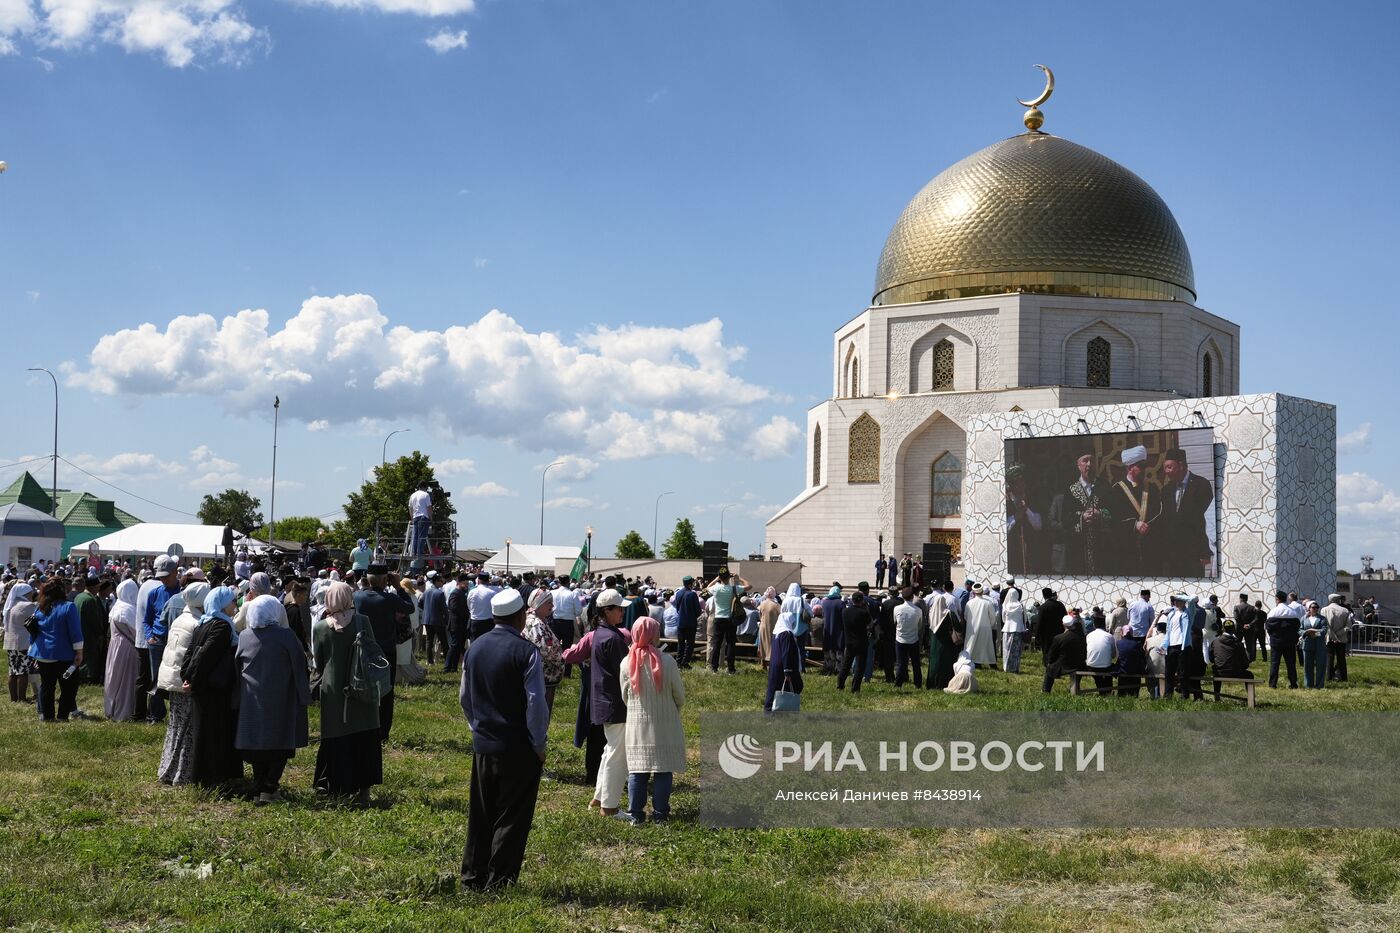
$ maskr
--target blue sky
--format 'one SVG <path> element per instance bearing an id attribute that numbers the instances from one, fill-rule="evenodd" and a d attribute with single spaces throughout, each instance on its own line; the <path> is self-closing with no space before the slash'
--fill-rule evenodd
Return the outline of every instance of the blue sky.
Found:
<path id="1" fill-rule="evenodd" d="M 1395 376 L 1384 355 L 1400 335 L 1387 282 L 1397 241 L 1393 44 L 1400 18 L 1393 4 L 1333 5 L 1318 13 L 1264 4 L 1043 5 L 764 3 L 579 3 L 506 0 L 342 0 L 305 3 L 133 0 L 0 1 L 0 159 L 0 307 L 14 351 L 0 382 L 10 415 L 0 463 L 47 453 L 52 386 L 24 366 L 63 367 L 62 455 L 172 512 L 118 493 L 117 500 L 147 520 L 180 520 L 207 490 L 246 485 L 267 502 L 273 393 L 282 395 L 277 513 L 333 513 L 395 427 L 390 455 L 418 447 L 454 468 L 442 481 L 458 495 L 463 544 L 537 538 L 541 464 L 570 455 L 549 477 L 548 538 L 571 544 L 591 522 L 603 550 L 631 527 L 649 536 L 657 493 L 663 529 L 683 514 L 713 537 L 723 503 L 728 537 L 741 552 L 759 544 L 763 517 L 802 488 L 799 433 L 806 408 L 830 394 L 830 333 L 867 303 L 880 247 L 904 203 L 941 168 L 1020 129 L 1016 97 L 1037 93 L 1041 61 L 1058 74 L 1045 129 L 1101 151 L 1150 181 L 1172 208 L 1191 246 L 1201 305 L 1242 325 L 1242 391 L 1287 391 L 1339 405 L 1340 565 L 1354 567 L 1362 550 L 1400 562 L 1400 471 L 1389 411 Z M 64 468 L 61 483 L 105 488 Z"/>

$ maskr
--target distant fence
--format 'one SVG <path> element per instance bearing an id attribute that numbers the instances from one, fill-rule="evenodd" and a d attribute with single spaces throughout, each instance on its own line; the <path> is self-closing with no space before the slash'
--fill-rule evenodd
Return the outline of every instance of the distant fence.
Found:
<path id="1" fill-rule="evenodd" d="M 1354 653 L 1400 656 L 1400 625 L 1384 624 L 1366 624 L 1352 628 L 1349 652 Z"/>

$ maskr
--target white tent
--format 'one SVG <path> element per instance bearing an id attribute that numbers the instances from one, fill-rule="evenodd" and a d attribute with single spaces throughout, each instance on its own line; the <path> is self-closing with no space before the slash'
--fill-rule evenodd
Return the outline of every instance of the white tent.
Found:
<path id="1" fill-rule="evenodd" d="M 223 526 L 173 523 L 140 523 L 76 545 L 70 551 L 70 556 L 77 558 L 87 557 L 91 543 L 96 543 L 99 554 L 129 557 L 150 557 L 166 554 L 171 544 L 180 543 L 186 558 L 217 559 L 225 557 L 222 546 Z M 242 545 L 257 547 L 263 543 L 235 531 L 235 547 Z"/>
<path id="2" fill-rule="evenodd" d="M 516 574 L 531 570 L 552 575 L 555 573 L 556 559 L 561 557 L 573 559 L 578 556 L 580 549 L 579 545 L 561 546 L 522 544 L 512 543 L 508 549 L 503 549 L 490 558 L 483 566 L 487 572 L 496 573 L 510 572 Z"/>
<path id="3" fill-rule="evenodd" d="M 60 560 L 65 531 L 62 522 L 45 513 L 19 503 L 0 506 L 0 559 L 24 571 L 36 560 L 55 561 Z"/>

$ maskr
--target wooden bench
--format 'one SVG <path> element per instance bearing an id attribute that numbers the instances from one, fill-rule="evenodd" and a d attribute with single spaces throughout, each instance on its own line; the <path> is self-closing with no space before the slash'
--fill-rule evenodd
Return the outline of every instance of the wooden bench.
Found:
<path id="1" fill-rule="evenodd" d="M 757 647 L 755 643 L 750 641 L 739 641 L 736 645 L 736 658 L 757 658 Z M 697 656 L 705 654 L 708 650 L 708 641 L 697 636 L 695 643 Z M 815 657 L 821 658 L 824 649 L 820 646 L 812 645 L 805 650 L 809 660 Z M 679 644 L 679 640 L 675 638 L 664 638 L 659 639 L 660 644 L 675 646 Z"/>
<path id="2" fill-rule="evenodd" d="M 1258 682 L 1256 678 L 1214 677 L 1208 674 L 1198 678 L 1203 687 L 1208 682 L 1212 687 L 1212 697 L 1217 702 L 1223 698 L 1238 700 L 1245 703 L 1248 709 L 1256 709 L 1256 687 Z M 1105 677 L 1112 681 L 1116 678 L 1123 677 L 1139 680 L 1144 687 L 1147 680 L 1156 679 L 1158 686 L 1158 697 L 1164 696 L 1166 692 L 1166 675 L 1104 673 L 1090 670 L 1083 670 L 1068 673 L 1070 695 L 1081 695 L 1084 691 L 1081 684 L 1082 678 Z M 1221 693 L 1222 684 L 1242 684 L 1245 689 L 1245 695 Z M 1098 692 L 1098 688 L 1094 687 L 1092 692 Z"/>

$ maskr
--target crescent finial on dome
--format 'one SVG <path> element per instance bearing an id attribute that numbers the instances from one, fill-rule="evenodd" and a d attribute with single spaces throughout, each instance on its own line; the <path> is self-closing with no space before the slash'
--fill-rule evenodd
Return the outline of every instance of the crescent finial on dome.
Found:
<path id="1" fill-rule="evenodd" d="M 1028 101 L 1017 99 L 1018 103 L 1029 108 L 1023 116 L 1023 122 L 1030 132 L 1039 132 L 1040 128 L 1044 122 L 1044 114 L 1037 108 L 1049 99 L 1054 90 L 1054 73 L 1048 66 L 1036 63 L 1035 67 L 1043 71 L 1046 76 L 1046 86 L 1040 95 Z"/>

